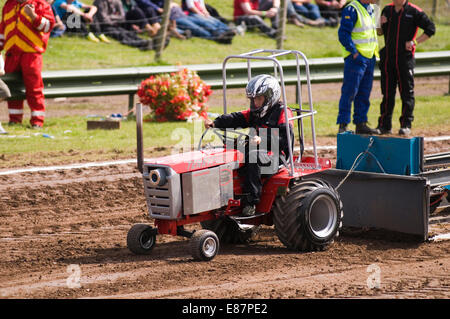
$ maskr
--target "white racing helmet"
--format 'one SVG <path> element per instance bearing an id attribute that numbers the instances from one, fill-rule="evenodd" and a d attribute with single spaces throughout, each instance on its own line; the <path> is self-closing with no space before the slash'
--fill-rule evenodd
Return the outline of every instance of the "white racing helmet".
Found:
<path id="1" fill-rule="evenodd" d="M 272 107 L 280 100 L 281 96 L 281 89 L 277 79 L 270 75 L 265 74 L 261 74 L 251 78 L 246 87 L 246 93 L 247 97 L 251 99 L 250 108 L 251 113 L 258 117 L 263 118 Z M 263 104 L 260 108 L 256 108 L 254 102 L 254 98 L 258 96 L 264 96 L 265 99 Z"/>

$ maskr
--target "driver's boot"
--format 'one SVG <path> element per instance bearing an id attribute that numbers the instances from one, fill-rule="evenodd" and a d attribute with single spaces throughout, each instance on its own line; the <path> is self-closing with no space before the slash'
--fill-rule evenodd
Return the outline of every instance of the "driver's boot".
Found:
<path id="1" fill-rule="evenodd" d="M 256 210 L 255 205 L 248 205 L 244 207 L 242 211 L 242 216 L 249 217 L 255 215 Z"/>

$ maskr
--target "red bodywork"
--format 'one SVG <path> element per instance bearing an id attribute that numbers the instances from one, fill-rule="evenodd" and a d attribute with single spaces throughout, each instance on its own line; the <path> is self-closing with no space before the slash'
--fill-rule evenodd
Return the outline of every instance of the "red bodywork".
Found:
<path id="1" fill-rule="evenodd" d="M 295 165 L 295 171 L 291 177 L 287 168 L 283 168 L 276 174 L 263 179 L 263 188 L 260 202 L 256 208 L 257 212 L 265 214 L 246 221 L 247 224 L 263 224 L 272 225 L 272 217 L 270 213 L 276 196 L 284 194 L 289 186 L 289 182 L 294 178 L 300 178 L 307 175 L 331 168 L 332 164 L 329 159 L 319 158 L 318 161 L 320 169 L 314 167 L 315 162 L 314 157 L 303 157 L 301 162 Z M 154 165 L 162 165 L 170 167 L 178 174 L 205 169 L 211 167 L 234 162 L 239 163 L 240 168 L 243 164 L 244 155 L 238 150 L 229 150 L 220 148 L 206 150 L 189 152 L 180 154 L 171 155 L 159 158 L 147 160 L 145 164 Z M 177 227 L 185 225 L 218 218 L 223 215 L 234 215 L 240 213 L 240 201 L 230 199 L 227 207 L 218 210 L 210 211 L 194 215 L 184 215 L 180 212 L 181 219 L 173 220 L 155 219 L 155 225 L 158 229 L 158 233 L 163 234 L 177 235 Z M 235 196 L 243 193 L 242 189 L 244 178 L 238 174 L 236 168 L 233 173 L 233 188 Z"/>

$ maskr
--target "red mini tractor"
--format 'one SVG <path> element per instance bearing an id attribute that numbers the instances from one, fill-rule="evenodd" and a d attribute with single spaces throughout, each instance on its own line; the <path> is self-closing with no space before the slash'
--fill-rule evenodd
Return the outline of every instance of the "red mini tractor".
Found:
<path id="1" fill-rule="evenodd" d="M 264 178 L 261 199 L 256 208 L 256 215 L 245 217 L 240 216 L 242 209 L 240 200 L 243 194 L 243 178 L 238 169 L 244 165 L 244 156 L 237 145 L 244 143 L 247 134 L 240 131 L 209 129 L 224 143 L 219 146 L 210 146 L 202 147 L 202 142 L 207 132 L 203 133 L 198 150 L 144 161 L 142 139 L 142 111 L 139 103 L 136 111 L 137 119 L 138 165 L 143 177 L 149 217 L 154 219 L 154 227 L 144 224 L 135 224 L 129 231 L 127 237 L 128 248 L 135 254 L 149 254 L 156 243 L 156 234 L 164 234 L 189 237 L 192 257 L 198 260 L 212 260 L 219 251 L 219 243 L 243 243 L 249 240 L 260 225 L 273 225 L 280 241 L 289 249 L 297 251 L 325 250 L 335 239 L 342 225 L 343 212 L 341 200 L 336 190 L 327 181 L 307 176 L 331 168 L 331 161 L 317 156 L 314 125 L 314 115 L 308 62 L 304 54 L 298 51 L 272 50 L 261 50 L 228 57 L 223 62 L 223 75 L 224 113 L 226 113 L 227 61 L 233 58 L 247 60 L 249 80 L 252 75 L 251 61 L 257 60 L 261 63 L 273 63 L 275 77 L 279 77 L 285 109 L 286 122 L 297 120 L 298 134 L 303 140 L 303 119 L 310 116 L 314 154 L 310 157 L 295 155 L 292 148 L 285 164 L 277 167 L 274 173 Z M 303 59 L 305 69 L 309 98 L 309 109 L 303 109 L 300 94 L 296 95 L 298 108 L 291 108 L 295 116 L 288 118 L 286 93 L 282 65 L 276 57 L 293 54 L 297 62 L 297 92 L 301 92 L 300 69 L 299 61 Z M 203 229 L 194 231 L 187 231 L 183 226 L 199 222 Z M 288 132 L 289 145 L 293 145 Z"/>

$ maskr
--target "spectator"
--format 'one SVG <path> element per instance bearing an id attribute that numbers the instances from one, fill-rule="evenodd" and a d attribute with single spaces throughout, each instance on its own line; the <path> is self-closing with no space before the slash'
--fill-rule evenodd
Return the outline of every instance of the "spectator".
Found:
<path id="1" fill-rule="evenodd" d="M 174 21 L 177 31 L 185 36 L 187 31 L 193 36 L 211 40 L 214 39 L 214 34 L 205 28 L 201 25 L 197 24 L 197 21 L 185 13 L 179 5 L 175 3 L 171 3 L 170 21 Z"/>
<path id="2" fill-rule="evenodd" d="M 293 4 L 295 11 L 299 14 L 311 20 L 318 22 L 322 26 L 328 25 L 329 26 L 337 26 L 339 20 L 331 19 L 333 20 L 326 19 L 321 16 L 320 10 L 317 4 L 311 2 L 311 0 L 291 0 Z"/>
<path id="3" fill-rule="evenodd" d="M 125 14 L 126 25 L 128 30 L 133 30 L 138 33 L 142 33 L 142 32 L 146 31 L 150 37 L 154 37 L 157 33 L 160 28 L 160 24 L 157 22 L 152 24 L 147 18 L 144 12 L 137 4 L 135 0 L 122 0 L 122 4 Z"/>
<path id="4" fill-rule="evenodd" d="M 345 6 L 347 4 L 347 0 L 316 0 L 316 3 L 319 7 L 322 18 L 323 17 L 326 19 L 330 19 L 330 18 L 334 19 L 338 21 L 341 15 L 342 10 Z"/>
<path id="5" fill-rule="evenodd" d="M 37 129 L 42 128 L 44 122 L 45 112 L 45 101 L 43 92 L 42 67 L 42 55 L 46 50 L 50 32 L 54 24 L 54 16 L 50 5 L 44 0 L 7 0 L 2 10 L 2 19 L 0 25 L 0 50 L 5 50 L 5 73 L 20 72 L 25 86 L 25 93 L 28 104 L 31 109 L 31 117 L 30 121 L 31 127 Z M 9 122 L 10 125 L 19 125 L 22 123 L 24 102 L 23 100 L 8 100 Z M 23 10 L 16 10 L 20 6 Z M 16 40 L 23 39 L 21 43 Z"/>
<path id="6" fill-rule="evenodd" d="M 339 111 L 337 119 L 337 124 L 339 124 L 339 133 L 347 131 L 347 126 L 351 119 L 351 111 L 352 103 L 354 102 L 353 122 L 356 126 L 355 134 L 378 134 L 378 130 L 367 127 L 367 115 L 370 105 L 370 94 L 372 89 L 374 68 L 378 54 L 378 42 L 374 12 L 373 4 L 379 0 L 354 0 L 343 10 L 341 24 L 338 31 L 339 40 L 341 44 L 344 57 L 344 76 L 339 104 Z"/>
<path id="7" fill-rule="evenodd" d="M 196 24 L 201 26 L 205 29 L 209 31 L 213 36 L 214 40 L 221 43 L 230 44 L 233 38 L 237 33 L 229 28 L 228 26 L 219 20 L 211 16 L 205 6 L 204 0 L 182 0 L 182 8 L 187 14 Z"/>
<path id="8" fill-rule="evenodd" d="M 324 22 L 319 20 L 312 20 L 300 15 L 296 12 L 291 0 L 286 0 L 287 4 L 287 14 L 288 22 L 297 26 L 302 27 L 305 25 L 320 27 L 324 25 Z"/>
<path id="9" fill-rule="evenodd" d="M 57 14 L 54 7 L 53 6 L 54 0 L 46 0 L 51 6 L 55 19 L 55 23 L 50 35 L 50 37 L 59 37 L 63 35 L 66 29 L 66 27 L 59 16 Z"/>
<path id="10" fill-rule="evenodd" d="M 220 14 L 216 8 L 206 3 L 205 2 L 205 7 L 210 15 L 215 18 L 219 20 L 225 24 L 227 25 L 231 25 L 229 24 L 233 22 L 231 21 L 230 21 L 222 16 Z"/>
<path id="11" fill-rule="evenodd" d="M 143 39 L 138 36 L 136 32 L 125 29 L 122 26 L 126 24 L 125 15 L 122 5 L 121 0 L 95 0 L 94 4 L 98 9 L 97 13 L 95 14 L 94 19 L 97 24 L 100 31 L 110 36 L 125 45 L 136 47 L 144 51 L 153 49 L 153 39 Z"/>
<path id="12" fill-rule="evenodd" d="M 56 0 L 53 6 L 57 15 L 58 15 L 64 24 L 66 28 L 66 34 L 80 34 L 86 37 L 93 42 L 97 42 L 102 41 L 107 43 L 110 41 L 103 34 L 99 35 L 100 41 L 90 30 L 91 25 L 94 21 L 93 17 L 97 11 L 97 7 L 93 5 L 88 5 L 81 2 L 77 0 Z M 96 29 L 95 27 L 92 28 Z"/>
<path id="13" fill-rule="evenodd" d="M 381 27 L 378 30 L 378 35 L 384 35 L 385 43 L 385 47 L 380 50 L 381 87 L 383 98 L 380 107 L 380 116 L 378 120 L 378 129 L 381 134 L 390 134 L 392 126 L 392 118 L 395 101 L 396 89 L 398 84 L 402 105 L 402 110 L 400 118 L 400 135 L 409 135 L 411 132 L 411 126 L 414 118 L 413 113 L 415 104 L 414 91 L 414 67 L 415 63 L 414 54 L 417 45 L 426 41 L 435 34 L 436 28 L 434 24 L 422 10 L 417 6 L 405 0 L 395 0 L 383 9 L 380 20 Z M 420 36 L 416 38 L 419 27 L 424 31 Z"/>
<path id="14" fill-rule="evenodd" d="M 135 0 L 138 7 L 141 9 L 148 21 L 154 31 L 152 37 L 156 35 L 161 28 L 161 15 L 163 12 L 164 0 Z"/>
<path id="15" fill-rule="evenodd" d="M 278 22 L 279 0 L 274 0 L 274 2 L 265 0 L 234 0 L 234 22 L 238 25 L 244 22 L 248 29 L 258 28 L 263 33 L 272 38 L 276 38 L 277 32 Z M 264 22 L 264 18 L 271 18 L 272 28 Z"/>
<path id="16" fill-rule="evenodd" d="M 184 40 L 188 39 L 192 37 L 192 31 L 189 29 L 184 29 L 184 30 L 178 27 L 176 19 L 177 15 L 177 10 L 179 10 L 178 13 L 179 15 L 181 12 L 181 17 L 185 16 L 184 12 L 181 9 L 178 4 L 171 2 L 170 5 L 170 9 L 169 24 L 168 29 L 170 33 L 170 35 L 179 39 Z"/>

